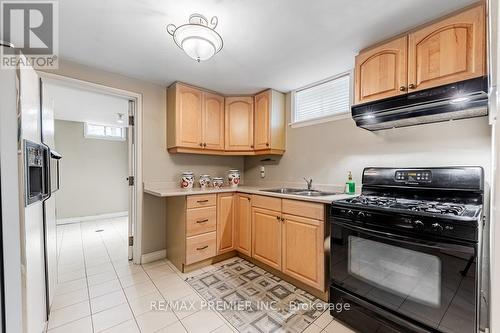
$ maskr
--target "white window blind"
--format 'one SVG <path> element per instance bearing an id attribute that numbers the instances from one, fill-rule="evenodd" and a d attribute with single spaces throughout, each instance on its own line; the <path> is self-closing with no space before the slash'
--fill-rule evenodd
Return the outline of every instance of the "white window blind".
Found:
<path id="1" fill-rule="evenodd" d="M 343 114 L 349 113 L 350 109 L 350 74 L 348 73 L 320 83 L 295 91 L 294 94 L 293 123 L 298 123 L 321 119 L 325 119 Z"/>

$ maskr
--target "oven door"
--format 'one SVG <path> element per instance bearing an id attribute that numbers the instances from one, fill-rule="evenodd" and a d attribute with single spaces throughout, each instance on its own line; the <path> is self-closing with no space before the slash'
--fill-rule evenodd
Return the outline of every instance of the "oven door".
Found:
<path id="1" fill-rule="evenodd" d="M 395 317 L 407 323 L 405 331 L 417 331 L 414 324 L 421 327 L 423 331 L 466 332 L 476 332 L 477 294 L 476 290 L 477 262 L 476 258 L 477 248 L 476 244 L 464 245 L 416 239 L 357 226 L 355 222 L 334 219 L 332 225 L 331 252 L 331 300 L 348 299 L 356 304 L 352 308 L 364 309 L 381 314 L 380 318 L 385 318 L 392 322 Z M 365 326 L 359 319 L 347 323 L 359 329 L 363 325 L 362 331 L 367 333 L 372 325 Z M 340 314 L 331 313 L 342 320 L 351 317 Z M 345 293 L 342 298 L 338 293 Z M 396 327 L 402 327 L 400 322 Z M 371 315 L 366 318 L 375 318 Z"/>

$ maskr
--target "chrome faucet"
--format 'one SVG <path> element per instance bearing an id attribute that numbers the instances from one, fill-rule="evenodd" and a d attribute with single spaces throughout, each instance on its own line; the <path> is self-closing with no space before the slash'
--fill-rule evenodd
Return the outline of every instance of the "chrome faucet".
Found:
<path id="1" fill-rule="evenodd" d="M 312 184 L 313 180 L 312 178 L 308 179 L 304 177 L 305 182 L 306 180 L 307 185 L 307 189 L 310 190 L 312 189 Z"/>

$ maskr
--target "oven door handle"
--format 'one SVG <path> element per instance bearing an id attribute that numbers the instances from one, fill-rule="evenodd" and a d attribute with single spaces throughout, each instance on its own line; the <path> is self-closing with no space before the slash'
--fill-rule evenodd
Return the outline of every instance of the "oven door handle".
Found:
<path id="1" fill-rule="evenodd" d="M 339 225 L 344 228 L 360 232 L 380 238 L 410 245 L 429 248 L 451 251 L 458 252 L 470 253 L 470 248 L 474 248 L 476 246 L 474 244 L 468 245 L 461 245 L 449 243 L 439 242 L 424 241 L 420 242 L 416 242 L 407 237 L 402 236 L 389 233 L 366 228 L 357 226 L 347 225 L 342 223 L 334 222 L 335 225 Z"/>

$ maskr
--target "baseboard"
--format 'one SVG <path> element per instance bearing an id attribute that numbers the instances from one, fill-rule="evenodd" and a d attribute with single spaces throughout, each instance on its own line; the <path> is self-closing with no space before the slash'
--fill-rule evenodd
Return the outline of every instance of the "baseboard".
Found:
<path id="1" fill-rule="evenodd" d="M 164 250 L 161 250 L 144 254 L 141 257 L 141 264 L 144 264 L 167 258 L 166 257 L 166 249 L 162 249 Z"/>
<path id="2" fill-rule="evenodd" d="M 79 217 L 64 218 L 62 219 L 57 219 L 56 224 L 59 225 L 67 224 L 78 223 L 97 220 L 104 219 L 116 218 L 120 217 L 124 217 L 128 215 L 128 211 L 122 211 L 124 212 L 119 212 L 96 215 Z"/>

